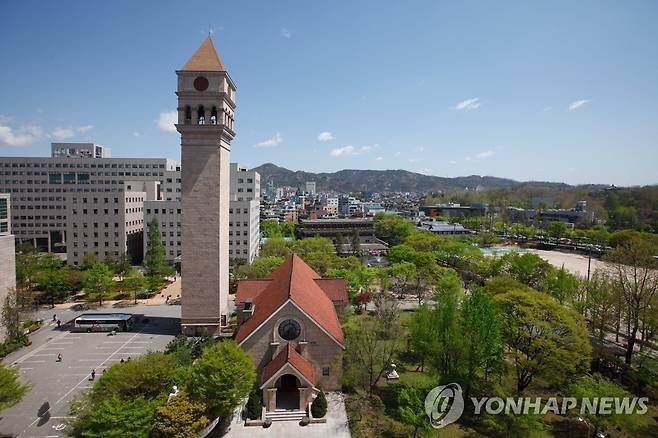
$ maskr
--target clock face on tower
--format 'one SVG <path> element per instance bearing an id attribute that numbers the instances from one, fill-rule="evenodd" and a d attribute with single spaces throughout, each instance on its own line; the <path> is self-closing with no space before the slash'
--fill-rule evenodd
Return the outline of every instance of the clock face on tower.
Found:
<path id="1" fill-rule="evenodd" d="M 209 83 L 208 79 L 202 76 L 200 76 L 195 79 L 193 84 L 195 89 L 200 92 L 204 91 L 208 88 L 209 84 Z"/>

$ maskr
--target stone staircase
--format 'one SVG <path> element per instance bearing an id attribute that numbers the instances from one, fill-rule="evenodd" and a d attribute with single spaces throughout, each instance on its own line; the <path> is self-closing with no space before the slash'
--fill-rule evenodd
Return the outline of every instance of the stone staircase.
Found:
<path id="1" fill-rule="evenodd" d="M 273 422 L 280 421 L 294 421 L 298 422 L 302 420 L 302 418 L 306 416 L 306 414 L 304 411 L 296 410 L 276 410 L 274 411 L 266 412 L 265 417 Z"/>

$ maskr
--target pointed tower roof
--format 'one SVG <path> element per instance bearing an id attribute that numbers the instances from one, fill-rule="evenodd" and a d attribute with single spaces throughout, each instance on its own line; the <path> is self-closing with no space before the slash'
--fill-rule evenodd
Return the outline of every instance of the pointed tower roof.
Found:
<path id="1" fill-rule="evenodd" d="M 215 48 L 212 40 L 210 36 L 208 36 L 192 56 L 182 68 L 181 71 L 225 71 L 225 68 Z"/>

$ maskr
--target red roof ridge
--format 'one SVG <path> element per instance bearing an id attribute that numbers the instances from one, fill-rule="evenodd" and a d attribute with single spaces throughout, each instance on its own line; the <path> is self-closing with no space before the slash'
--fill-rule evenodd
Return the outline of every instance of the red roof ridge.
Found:
<path id="1" fill-rule="evenodd" d="M 315 375 L 313 367 L 309 361 L 296 351 L 292 344 L 288 343 L 286 348 L 281 350 L 279 354 L 267 364 L 265 366 L 261 375 L 261 385 L 263 385 L 277 373 L 285 364 L 289 364 L 310 382 L 315 386 Z"/>
<path id="2" fill-rule="evenodd" d="M 236 338 L 236 342 L 241 343 L 284 304 L 290 299 L 294 304 L 340 344 L 343 345 L 344 339 L 341 327 L 332 301 L 323 289 L 314 281 L 321 277 L 296 254 L 292 254 L 276 269 L 270 275 L 271 281 L 254 299 L 254 314 L 240 326 Z"/>

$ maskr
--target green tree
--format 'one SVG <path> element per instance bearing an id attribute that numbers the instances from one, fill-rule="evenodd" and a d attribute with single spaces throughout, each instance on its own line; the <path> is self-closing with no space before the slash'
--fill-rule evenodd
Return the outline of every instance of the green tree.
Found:
<path id="1" fill-rule="evenodd" d="M 568 231 L 567 227 L 565 223 L 560 221 L 553 221 L 548 225 L 547 230 L 549 236 L 554 238 L 559 239 L 566 236 Z"/>
<path id="2" fill-rule="evenodd" d="M 224 417 L 229 416 L 250 391 L 256 381 L 256 374 L 251 357 L 232 341 L 223 341 L 205 349 L 201 357 L 193 364 L 187 388 L 191 396 L 195 399 L 205 401 L 213 415 Z"/>
<path id="3" fill-rule="evenodd" d="M 503 359 L 503 344 L 500 329 L 500 319 L 490 297 L 477 288 L 464 298 L 461 311 L 461 326 L 464 350 L 464 366 L 462 370 L 465 392 L 468 397 L 478 374 L 482 371 L 486 379 L 491 371 L 499 370 Z"/>
<path id="4" fill-rule="evenodd" d="M 353 255 L 357 256 L 359 255 L 361 250 L 360 243 L 360 235 L 358 229 L 354 228 L 356 229 L 353 229 L 351 239 L 350 238 L 351 243 L 351 247 Z"/>
<path id="5" fill-rule="evenodd" d="M 173 269 L 168 262 L 166 258 L 166 252 L 163 244 L 162 244 L 160 228 L 158 219 L 155 216 L 148 225 L 148 243 L 146 256 L 144 262 L 148 276 L 157 276 L 161 277 L 168 276 L 173 274 Z"/>
<path id="6" fill-rule="evenodd" d="M 425 409 L 425 398 L 419 389 L 408 386 L 401 387 L 398 397 L 398 409 L 400 417 L 403 423 L 413 428 L 413 437 L 416 438 L 419 432 L 424 433 L 429 432 L 431 429 Z"/>
<path id="7" fill-rule="evenodd" d="M 387 243 L 391 247 L 401 244 L 411 233 L 413 229 L 413 225 L 403 218 L 393 215 L 387 215 L 383 213 L 378 213 L 375 217 L 375 235 L 379 238 Z"/>
<path id="8" fill-rule="evenodd" d="M 20 383 L 18 376 L 18 369 L 10 368 L 1 363 L 0 364 L 0 411 L 15 405 L 22 399 L 29 386 L 29 385 Z"/>
<path id="9" fill-rule="evenodd" d="M 113 395 L 126 399 L 142 396 L 149 398 L 155 398 L 160 394 L 171 389 L 172 385 L 184 383 L 175 381 L 178 366 L 175 356 L 165 354 L 161 352 L 150 352 L 130 361 L 113 365 L 103 373 L 91 392 L 92 400 L 97 401 L 106 399 Z"/>
<path id="10" fill-rule="evenodd" d="M 370 397 L 372 397 L 373 391 L 383 375 L 388 369 L 398 351 L 398 346 L 391 336 L 392 332 L 397 330 L 397 327 L 382 327 L 374 317 L 364 316 L 344 327 L 346 348 L 343 358 L 344 364 L 343 383 L 349 387 L 357 387 L 367 390 Z"/>
<path id="11" fill-rule="evenodd" d="M 82 259 L 81 265 L 81 269 L 85 270 L 89 270 L 90 269 L 96 264 L 100 262 L 100 260 L 97 255 L 93 252 L 85 252 Z"/>
<path id="12" fill-rule="evenodd" d="M 262 237 L 269 238 L 283 237 L 282 231 L 280 226 L 277 220 L 265 220 L 260 223 L 260 230 Z"/>
<path id="13" fill-rule="evenodd" d="M 628 243 L 619 246 L 610 252 L 606 258 L 612 265 L 612 271 L 618 288 L 621 294 L 623 309 L 619 309 L 625 314 L 627 322 L 628 339 L 625 360 L 626 364 L 631 364 L 641 320 L 647 310 L 658 296 L 658 261 L 656 257 L 656 248 L 647 239 L 635 238 Z"/>
<path id="14" fill-rule="evenodd" d="M 112 275 L 107 265 L 101 262 L 98 262 L 90 268 L 85 283 L 85 290 L 89 295 L 98 297 L 101 306 L 103 297 L 113 285 Z"/>
<path id="15" fill-rule="evenodd" d="M 436 330 L 437 324 L 435 319 L 437 314 L 426 304 L 421 304 L 413 315 L 409 328 L 410 331 L 409 336 L 410 347 L 415 357 L 419 362 L 418 370 L 424 373 L 424 367 L 427 360 L 432 357 L 435 348 L 435 344 L 437 335 Z"/>
<path id="16" fill-rule="evenodd" d="M 250 420 L 255 420 L 260 418 L 262 414 L 262 406 L 261 399 L 257 392 L 258 391 L 253 390 L 250 394 L 245 408 L 247 416 Z"/>
<path id="17" fill-rule="evenodd" d="M 613 382 L 598 374 L 582 376 L 572 383 L 568 385 L 565 392 L 565 396 L 580 399 L 589 398 L 590 400 L 608 397 L 620 399 L 626 398 L 631 399 L 635 398 L 621 386 Z M 596 414 L 590 413 L 586 410 L 583 415 L 597 427 L 605 431 L 608 429 L 619 427 L 629 436 L 636 432 L 641 422 L 639 414 L 635 413 L 631 414 L 621 413 L 617 413 L 613 407 L 609 414 Z"/>
<path id="18" fill-rule="evenodd" d="M 277 237 L 268 238 L 268 239 L 262 247 L 260 253 L 260 257 L 286 257 L 291 254 L 290 245 L 283 238 Z"/>
<path id="19" fill-rule="evenodd" d="M 245 265 L 241 266 L 236 269 L 236 276 L 238 279 L 245 278 L 251 279 L 256 278 L 265 278 L 281 264 L 285 260 L 281 257 L 273 256 L 266 256 L 264 257 L 260 257 L 256 259 L 249 265 Z"/>
<path id="20" fill-rule="evenodd" d="M 148 437 L 153 427 L 156 407 L 160 403 L 156 400 L 149 400 L 142 396 L 126 399 L 114 395 L 86 408 L 78 408 L 73 412 L 78 414 L 78 419 L 73 422 L 74 436 L 79 436 L 93 438 L 103 438 Z"/>
<path id="21" fill-rule="evenodd" d="M 506 272 L 512 277 L 524 284 L 533 288 L 538 288 L 545 281 L 552 269 L 552 266 L 537 255 L 530 253 L 520 254 L 513 252 L 502 257 L 503 261 L 506 266 Z"/>
<path id="22" fill-rule="evenodd" d="M 21 329 L 21 314 L 19 304 L 19 295 L 16 289 L 10 289 L 2 302 L 2 306 L 0 314 L 0 324 L 4 329 L 8 340 L 14 340 L 23 338 L 23 333 Z"/>
<path id="23" fill-rule="evenodd" d="M 137 303 L 137 292 L 143 288 L 145 284 L 146 280 L 143 274 L 139 270 L 135 269 L 131 269 L 123 278 L 122 287 L 127 291 L 133 293 L 135 303 Z"/>
<path id="24" fill-rule="evenodd" d="M 416 277 L 416 265 L 407 261 L 398 262 L 384 269 L 389 281 L 392 291 L 400 298 L 402 298 L 410 284 Z"/>
<path id="25" fill-rule="evenodd" d="M 182 391 L 178 395 L 173 397 L 166 403 L 156 409 L 155 421 L 152 432 L 152 436 L 159 438 L 196 438 L 203 429 L 209 420 L 205 415 L 206 407 L 204 403 L 197 401 L 191 400 L 186 393 Z"/>
<path id="26" fill-rule="evenodd" d="M 501 322 L 501 332 L 516 370 L 517 390 L 520 394 L 531 383 L 536 376 L 541 376 L 552 382 L 560 382 L 572 375 L 583 372 L 588 367 L 591 350 L 584 322 L 577 313 L 562 306 L 550 296 L 539 292 L 512 291 L 507 293 L 496 295 L 493 300 L 500 314 L 505 315 Z"/>
<path id="27" fill-rule="evenodd" d="M 321 388 L 316 397 L 313 401 L 311 405 L 311 413 L 313 418 L 321 418 L 326 415 L 328 406 L 324 392 Z"/>
<path id="28" fill-rule="evenodd" d="M 553 269 L 540 287 L 540 289 L 550 294 L 562 304 L 571 299 L 576 295 L 579 285 L 579 281 L 577 277 L 569 272 L 563 266 L 559 269 Z"/>

